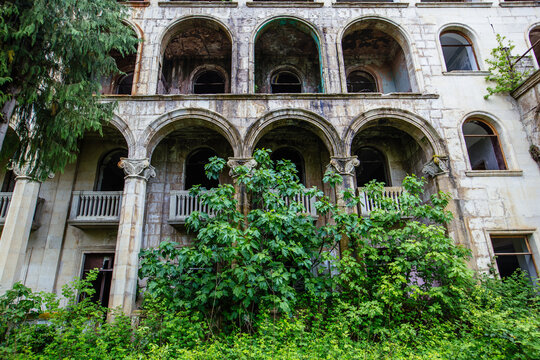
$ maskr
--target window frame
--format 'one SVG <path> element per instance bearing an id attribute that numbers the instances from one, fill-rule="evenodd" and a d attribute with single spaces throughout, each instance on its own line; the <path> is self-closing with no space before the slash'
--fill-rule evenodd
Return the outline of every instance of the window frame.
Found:
<path id="1" fill-rule="evenodd" d="M 540 274 L 539 269 L 537 263 L 535 259 L 535 253 L 532 248 L 530 243 L 531 237 L 531 233 L 518 233 L 511 232 L 507 233 L 492 233 L 488 234 L 489 242 L 491 248 L 492 254 L 493 265 L 497 271 L 497 275 L 501 278 L 499 267 L 495 257 L 502 256 L 507 256 L 530 255 L 533 266 L 536 273 L 536 279 L 540 278 Z M 524 243 L 528 251 L 526 252 L 520 252 L 508 253 L 496 252 L 493 244 L 493 240 L 498 238 L 509 239 L 521 239 Z M 527 270 L 519 268 L 528 273 L 532 280 L 533 276 Z"/>
<path id="2" fill-rule="evenodd" d="M 466 120 L 462 122 L 461 129 L 461 133 L 464 143 L 465 151 L 467 156 L 468 168 L 472 171 L 508 171 L 509 168 L 506 155 L 503 147 L 501 141 L 500 136 L 496 128 L 488 121 L 480 117 L 475 116 L 471 116 L 466 118 Z M 505 168 L 504 169 L 482 170 L 473 170 L 470 156 L 469 149 L 467 145 L 467 137 L 496 137 L 498 146 L 501 153 L 502 160 Z M 493 134 L 491 135 L 466 135 L 463 130 L 463 128 L 467 123 L 472 121 L 478 121 L 485 125 L 489 127 Z"/>
<path id="3" fill-rule="evenodd" d="M 346 87 L 347 93 L 353 94 L 378 93 L 383 93 L 381 82 L 379 78 L 376 73 L 367 69 L 363 67 L 353 67 L 347 72 L 346 77 Z M 349 89 L 349 77 L 350 75 L 356 72 L 362 72 L 367 74 L 372 77 L 375 87 L 375 91 L 373 92 L 350 92 Z"/>
<path id="4" fill-rule="evenodd" d="M 482 71 L 479 63 L 478 58 L 474 44 L 470 37 L 462 31 L 455 29 L 448 29 L 440 32 L 439 35 L 439 43 L 442 55 L 444 66 L 446 72 L 461 71 L 471 71 L 469 72 Z M 456 45 L 443 45 L 441 39 L 442 36 L 446 34 L 452 34 L 450 33 L 456 34 L 464 38 L 468 43 L 468 45 L 461 45 L 464 47 L 470 46 L 473 54 L 475 64 L 477 69 L 475 70 L 448 70 L 448 67 L 445 55 L 444 54 L 444 47 L 456 47 Z"/>

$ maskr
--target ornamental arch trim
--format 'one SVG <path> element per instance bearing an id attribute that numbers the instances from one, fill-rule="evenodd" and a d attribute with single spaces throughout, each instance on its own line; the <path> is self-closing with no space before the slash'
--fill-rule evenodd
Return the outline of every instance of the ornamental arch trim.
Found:
<path id="1" fill-rule="evenodd" d="M 341 142 L 338 133 L 331 123 L 319 115 L 309 111 L 301 109 L 280 109 L 268 113 L 263 116 L 254 122 L 248 129 L 244 139 L 244 144 L 243 155 L 247 157 L 251 156 L 256 145 L 261 138 L 270 131 L 276 128 L 288 125 L 303 125 L 309 130 L 319 137 L 325 145 L 331 156 L 340 156 Z"/>
<path id="2" fill-rule="evenodd" d="M 344 147 L 343 152 L 346 156 L 350 156 L 354 139 L 359 132 L 369 127 L 380 125 L 391 126 L 403 131 L 416 140 L 425 153 L 440 156 L 446 156 L 446 150 L 443 140 L 434 127 L 421 117 L 411 112 L 405 110 L 389 108 L 381 108 L 368 111 L 360 115 L 354 119 L 345 131 L 343 137 L 344 141 L 343 145 Z M 387 122 L 381 124 L 380 120 L 386 120 Z"/>
<path id="3" fill-rule="evenodd" d="M 155 147 L 169 134 L 174 131 L 190 126 L 197 126 L 204 127 L 217 132 L 225 138 L 230 145 L 233 152 L 234 156 L 239 156 L 242 148 L 241 137 L 237 129 L 225 118 L 219 114 L 209 110 L 197 108 L 188 108 L 186 109 L 177 109 L 160 116 L 149 125 L 144 131 L 139 141 L 138 148 L 145 151 L 143 155 L 151 159 Z"/>

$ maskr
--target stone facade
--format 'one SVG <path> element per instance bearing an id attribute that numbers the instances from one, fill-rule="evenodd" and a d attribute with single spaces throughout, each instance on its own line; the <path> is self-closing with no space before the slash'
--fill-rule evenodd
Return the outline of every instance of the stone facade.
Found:
<path id="1" fill-rule="evenodd" d="M 531 45 L 528 34 L 540 24 L 540 8 L 534 2 L 347 2 L 326 0 L 294 2 L 232 1 L 149 1 L 127 2 L 132 12 L 126 22 L 142 41 L 132 68 L 132 95 L 107 95 L 104 101 L 118 101 L 115 118 L 105 128 L 103 138 L 91 133 L 84 138 L 78 162 L 40 185 L 20 176 L 16 181 L 0 242 L 1 291 L 19 279 L 36 290 L 60 292 L 61 286 L 83 273 L 85 260 L 92 256 L 115 257 L 108 306 L 120 306 L 129 313 L 136 307 L 137 257 L 140 248 L 156 246 L 167 238 L 187 245 L 192 238 L 179 222 L 171 221 L 173 202 L 181 200 L 193 165 L 187 160 L 202 148 L 225 158 L 249 159 L 257 146 L 299 153 L 305 186 L 317 186 L 333 197 L 332 190 L 322 183 L 322 177 L 329 163 L 346 177 L 346 187 L 362 186 L 354 179 L 371 164 L 355 158 L 364 149 L 374 149 L 383 154 L 387 186 L 398 186 L 406 174 L 428 175 L 428 193 L 443 189 L 454 197 L 450 207 L 456 216 L 448 231 L 454 239 L 472 250 L 471 268 L 487 272 L 495 254 L 492 239 L 497 236 L 521 237 L 529 244 L 532 257 L 540 261 L 540 169 L 529 153 L 530 144 L 538 144 L 538 112 L 525 111 L 523 106 L 537 109 L 538 87 L 515 99 L 505 94 L 485 99 L 487 59 L 496 44 L 495 33 L 501 33 L 516 44 L 515 52 L 524 53 Z M 490 127 L 500 143 L 499 169 L 480 169 L 471 159 L 462 125 L 471 119 Z M 469 41 L 469 59 L 476 69 L 447 71 L 447 59 L 440 40 L 443 33 L 456 33 Z M 119 159 L 126 175 L 124 187 L 113 191 L 102 188 L 107 173 L 104 159 Z M 199 93 L 198 76 L 208 69 L 216 74 L 222 94 Z M 351 73 L 373 77 L 374 90 L 352 93 Z M 272 93 L 275 85 L 301 89 L 302 93 Z M 299 83 L 278 83 L 282 74 L 297 76 Z M 234 183 L 232 176 L 223 174 L 220 183 Z M 40 211 L 33 216 L 38 198 L 43 199 Z M 39 224 L 31 231 L 32 218 L 39 217 Z M 122 81 L 114 78 L 107 90 Z"/>

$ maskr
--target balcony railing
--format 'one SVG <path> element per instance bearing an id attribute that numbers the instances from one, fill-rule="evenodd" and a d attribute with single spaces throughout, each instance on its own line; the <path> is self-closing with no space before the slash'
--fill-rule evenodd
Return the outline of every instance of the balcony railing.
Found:
<path id="1" fill-rule="evenodd" d="M 11 202 L 12 192 L 0 192 L 0 225 L 3 226 L 5 222 L 10 202 Z"/>
<path id="2" fill-rule="evenodd" d="M 203 205 L 198 197 L 190 196 L 189 194 L 189 190 L 178 190 L 174 191 L 171 191 L 170 195 L 169 218 L 168 222 L 172 225 L 178 225 L 185 224 L 186 220 L 192 213 L 196 211 L 213 214 L 207 205 Z M 306 209 L 306 212 L 313 217 L 317 218 L 317 214 L 315 206 L 315 197 L 305 194 L 301 195 L 297 195 L 292 197 L 288 197 L 285 199 L 287 206 L 292 201 L 294 201 L 302 203 Z"/>
<path id="3" fill-rule="evenodd" d="M 358 194 L 361 200 L 359 204 L 359 213 L 366 216 L 370 214 L 372 210 L 381 209 L 380 203 L 370 197 L 367 192 L 364 191 L 364 188 L 358 188 Z M 403 191 L 403 187 L 384 187 L 383 189 L 382 196 L 385 198 L 389 198 L 396 202 L 399 208 L 399 197 Z"/>
<path id="4" fill-rule="evenodd" d="M 178 190 L 174 191 L 171 191 L 170 195 L 169 218 L 169 223 L 173 225 L 180 224 L 184 224 L 186 220 L 193 212 L 197 211 L 206 213 L 213 214 L 209 209 L 207 205 L 203 205 L 198 197 L 190 196 L 189 194 L 189 190 Z"/>
<path id="5" fill-rule="evenodd" d="M 69 223 L 80 228 L 89 227 L 97 227 L 118 225 L 119 221 L 120 211 L 122 196 L 122 191 L 74 191 L 72 197 L 72 202 Z"/>

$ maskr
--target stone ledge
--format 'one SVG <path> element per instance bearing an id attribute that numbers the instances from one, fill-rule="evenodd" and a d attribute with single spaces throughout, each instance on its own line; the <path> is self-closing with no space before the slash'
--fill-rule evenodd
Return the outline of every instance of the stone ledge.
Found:
<path id="1" fill-rule="evenodd" d="M 316 8 L 323 7 L 325 3 L 319 2 L 308 2 L 294 1 L 290 2 L 268 1 L 251 1 L 246 3 L 246 7 L 255 7 L 266 8 L 270 7 L 275 8 Z"/>
<path id="2" fill-rule="evenodd" d="M 122 4 L 124 4 L 128 5 L 132 7 L 147 7 L 150 5 L 150 1 L 148 0 L 144 0 L 146 1 L 123 1 Z"/>
<path id="3" fill-rule="evenodd" d="M 480 76 L 484 77 L 490 75 L 490 71 L 479 71 L 481 70 L 476 71 L 460 70 L 456 70 L 454 71 L 449 71 L 443 72 L 441 73 L 445 76 Z"/>
<path id="4" fill-rule="evenodd" d="M 398 93 L 380 94 L 382 93 L 342 94 L 292 94 L 288 95 L 284 94 L 227 94 L 205 95 L 186 94 L 184 95 L 177 94 L 171 95 L 102 95 L 103 100 L 126 101 L 144 101 L 199 100 L 291 100 L 333 100 L 331 99 L 342 100 L 371 99 L 375 100 L 398 99 L 424 100 L 429 99 L 439 99 L 439 94 L 403 93 Z"/>
<path id="5" fill-rule="evenodd" d="M 416 7 L 433 8 L 446 8 L 450 7 L 479 8 L 487 8 L 492 7 L 492 2 L 453 2 L 450 1 L 446 2 L 419 2 L 415 4 Z"/>
<path id="6" fill-rule="evenodd" d="M 540 6 L 540 2 L 538 1 L 505 1 L 500 3 L 499 4 L 500 7 L 536 7 Z"/>
<path id="7" fill-rule="evenodd" d="M 159 1 L 157 6 L 164 7 L 185 7 L 189 8 L 200 7 L 236 7 L 238 6 L 237 2 L 225 1 Z"/>
<path id="8" fill-rule="evenodd" d="M 471 177 L 519 177 L 523 175 L 523 171 L 521 170 L 468 170 L 470 171 L 465 171 L 466 176 Z"/>
<path id="9" fill-rule="evenodd" d="M 534 87 L 539 83 L 540 83 L 540 70 L 536 70 L 536 71 L 514 90 L 509 94 L 513 97 L 513 98 L 517 100 L 518 99 L 524 94 Z"/>
<path id="10" fill-rule="evenodd" d="M 355 2 L 352 1 L 348 2 L 338 2 L 332 3 L 332 7 L 343 8 L 405 8 L 409 6 L 409 3 L 395 2 L 373 1 L 361 1 Z"/>
<path id="11" fill-rule="evenodd" d="M 67 223 L 72 226 L 76 227 L 83 230 L 88 229 L 110 228 L 119 227 L 119 220 L 86 220 L 88 221 L 82 220 L 68 220 Z"/>

